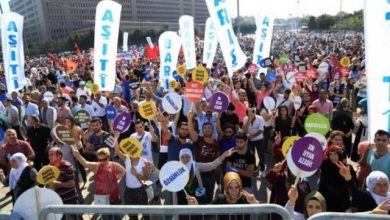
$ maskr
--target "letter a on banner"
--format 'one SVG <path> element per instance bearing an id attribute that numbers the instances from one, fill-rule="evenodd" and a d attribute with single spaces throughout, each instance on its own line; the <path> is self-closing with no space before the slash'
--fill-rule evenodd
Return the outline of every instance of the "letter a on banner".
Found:
<path id="1" fill-rule="evenodd" d="M 205 31 L 204 43 L 203 56 L 203 63 L 205 63 L 207 68 L 211 68 L 213 63 L 218 43 L 218 39 L 216 35 L 215 25 L 213 23 L 211 17 L 210 17 L 206 20 Z"/>
<path id="2" fill-rule="evenodd" d="M 266 73 L 267 68 L 262 68 L 260 64 L 262 59 L 269 57 L 270 53 L 271 43 L 273 31 L 273 25 L 274 19 L 270 14 L 272 13 L 264 14 L 263 13 L 268 10 L 261 10 L 261 14 L 259 14 L 255 17 L 257 26 L 255 42 L 253 54 L 253 61 L 251 61 L 259 67 L 259 69 L 258 73 L 260 72 L 264 72 Z"/>
<path id="3" fill-rule="evenodd" d="M 96 9 L 95 31 L 94 52 L 94 83 L 98 84 L 100 91 L 111 91 L 115 88 L 116 70 L 116 61 L 118 41 L 120 19 L 121 13 L 121 6 L 118 2 L 107 0 L 99 2 Z"/>
<path id="4" fill-rule="evenodd" d="M 24 49 L 22 35 L 23 37 L 23 23 L 24 17 L 19 14 L 12 12 L 7 12 L 1 15 L 1 30 L 2 44 L 3 58 L 4 68 L 6 79 L 7 89 L 8 93 L 15 91 L 21 90 L 27 83 L 24 73 L 24 65 L 25 61 L 24 54 Z"/>
<path id="5" fill-rule="evenodd" d="M 173 71 L 175 71 L 179 52 L 181 45 L 181 39 L 176 32 L 166 31 L 160 35 L 159 40 L 160 62 L 160 79 L 162 87 L 166 89 L 170 89 L 169 82 L 174 79 L 173 75 Z"/>
<path id="6" fill-rule="evenodd" d="M 184 53 L 185 58 L 185 62 L 187 69 L 191 69 L 196 67 L 195 45 L 194 26 L 194 20 L 192 16 L 184 15 L 179 18 L 179 23 L 182 42 Z"/>
<path id="7" fill-rule="evenodd" d="M 390 37 L 390 2 L 385 0 L 379 1 L 365 0 L 364 18 L 365 34 L 366 63 L 366 67 L 369 77 L 367 77 L 368 85 L 367 94 L 368 92 L 368 117 L 369 123 L 368 127 L 369 131 L 369 141 L 373 141 L 374 135 L 377 130 L 380 129 L 390 132 L 390 65 L 388 65 L 388 57 L 384 55 L 390 51 L 390 45 L 389 41 Z"/>
<path id="8" fill-rule="evenodd" d="M 227 1 L 223 0 L 206 0 L 206 2 L 210 16 L 215 26 L 218 38 L 227 67 L 228 71 L 231 77 L 233 75 L 233 71 L 237 71 L 245 65 L 247 58 L 240 47 L 239 43 L 234 33 L 232 25 L 232 20 L 230 15 L 228 11 L 228 5 Z"/>

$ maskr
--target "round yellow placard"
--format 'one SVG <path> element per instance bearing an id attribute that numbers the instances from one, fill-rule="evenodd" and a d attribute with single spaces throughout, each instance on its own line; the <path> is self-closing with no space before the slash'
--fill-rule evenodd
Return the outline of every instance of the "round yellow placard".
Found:
<path id="1" fill-rule="evenodd" d="M 135 138 L 127 138 L 120 141 L 119 146 L 122 151 L 130 157 L 133 158 L 137 158 L 141 156 L 142 150 L 142 146 L 139 140 Z"/>
<path id="2" fill-rule="evenodd" d="M 144 101 L 139 104 L 139 112 L 142 117 L 149 120 L 154 118 L 155 115 L 157 111 L 156 104 L 152 101 Z"/>
<path id="3" fill-rule="evenodd" d="M 184 76 L 186 74 L 187 70 L 185 65 L 179 65 L 179 67 L 178 65 L 176 69 L 177 73 L 178 74 L 181 76 Z"/>
<path id="4" fill-rule="evenodd" d="M 206 68 L 202 66 L 199 66 L 195 68 L 194 69 L 192 72 L 192 79 L 195 81 L 197 81 L 203 84 L 207 81 L 208 77 L 208 72 Z"/>
<path id="5" fill-rule="evenodd" d="M 169 84 L 170 88 L 175 89 L 177 86 L 177 82 L 174 80 L 170 81 Z"/>
<path id="6" fill-rule="evenodd" d="M 55 181 L 60 175 L 60 171 L 57 167 L 49 165 L 42 167 L 38 173 L 36 179 L 38 183 L 42 185 L 46 185 L 51 183 Z"/>
<path id="7" fill-rule="evenodd" d="M 340 65 L 343 67 L 348 67 L 351 63 L 350 58 L 345 56 L 346 57 L 342 57 L 340 60 Z"/>
<path id="8" fill-rule="evenodd" d="M 286 157 L 288 150 L 292 147 L 294 143 L 300 139 L 302 137 L 296 136 L 291 136 L 287 138 L 284 142 L 282 146 L 282 152 L 285 157 Z"/>
<path id="9" fill-rule="evenodd" d="M 99 92 L 99 85 L 94 83 L 93 85 L 92 83 L 90 89 L 92 93 L 96 93 Z"/>

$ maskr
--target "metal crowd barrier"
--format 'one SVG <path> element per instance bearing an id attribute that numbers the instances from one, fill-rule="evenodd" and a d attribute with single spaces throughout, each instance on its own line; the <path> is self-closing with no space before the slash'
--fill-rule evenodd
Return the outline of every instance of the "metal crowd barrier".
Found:
<path id="1" fill-rule="evenodd" d="M 13 220 L 15 219 L 11 217 L 11 213 L 4 212 L 0 212 L 0 220 Z"/>
<path id="2" fill-rule="evenodd" d="M 136 206 L 114 205 L 109 206 L 105 205 L 92 206 L 90 205 L 50 205 L 41 210 L 39 216 L 39 220 L 46 220 L 49 214 L 87 214 L 91 213 L 96 215 L 103 214 L 119 215 L 136 214 L 167 216 L 174 215 L 226 215 L 238 215 L 261 214 L 277 213 L 281 216 L 283 220 L 290 220 L 289 212 L 281 206 L 273 204 L 259 204 L 257 205 L 202 205 L 192 206 L 188 205 L 166 206 Z"/>
<path id="3" fill-rule="evenodd" d="M 321 213 L 313 216 L 308 219 L 309 220 L 381 220 L 390 219 L 390 216 L 388 215 L 375 215 L 371 214 L 353 213 L 333 213 L 329 212 L 327 213 Z"/>

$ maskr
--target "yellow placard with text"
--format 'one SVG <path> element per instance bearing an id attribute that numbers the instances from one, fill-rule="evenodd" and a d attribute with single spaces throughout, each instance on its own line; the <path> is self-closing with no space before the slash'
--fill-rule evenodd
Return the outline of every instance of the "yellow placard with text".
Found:
<path id="1" fill-rule="evenodd" d="M 287 138 L 284 142 L 282 146 L 282 152 L 285 157 L 287 156 L 287 154 L 288 150 L 292 147 L 294 143 L 300 139 L 302 137 L 296 136 L 291 136 Z"/>
<path id="2" fill-rule="evenodd" d="M 176 69 L 177 73 L 178 74 L 181 76 L 184 76 L 186 74 L 187 70 L 185 65 L 179 65 L 179 67 L 178 65 Z"/>
<path id="3" fill-rule="evenodd" d="M 342 57 L 340 60 L 340 64 L 341 66 L 346 68 L 347 67 L 351 64 L 351 62 L 350 58 L 345 56 L 346 57 Z"/>
<path id="4" fill-rule="evenodd" d="M 49 165 L 48 165 L 41 168 L 36 177 L 37 182 L 42 185 L 46 185 L 51 183 L 55 181 L 60 175 L 60 171 L 57 167 Z"/>
<path id="5" fill-rule="evenodd" d="M 121 140 L 119 144 L 120 149 L 127 155 L 132 158 L 137 158 L 141 156 L 142 150 L 142 146 L 139 140 L 135 138 L 128 138 Z"/>
<path id="6" fill-rule="evenodd" d="M 194 69 L 192 72 L 192 79 L 195 81 L 197 81 L 203 84 L 207 81 L 208 77 L 208 72 L 206 68 L 202 66 L 199 66 L 195 68 Z"/>
<path id="7" fill-rule="evenodd" d="M 139 104 L 139 112 L 142 117 L 149 120 L 154 118 L 157 111 L 156 104 L 152 101 L 144 101 Z"/>
<path id="8" fill-rule="evenodd" d="M 99 86 L 100 85 L 94 83 L 92 84 L 91 85 L 90 89 L 92 93 L 96 93 L 100 91 Z"/>

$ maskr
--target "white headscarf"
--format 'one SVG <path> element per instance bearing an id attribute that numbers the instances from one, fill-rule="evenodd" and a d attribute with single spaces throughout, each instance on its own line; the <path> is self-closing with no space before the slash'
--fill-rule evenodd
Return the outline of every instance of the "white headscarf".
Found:
<path id="1" fill-rule="evenodd" d="M 10 160 L 15 160 L 18 166 L 18 168 L 12 168 L 10 172 L 9 185 L 11 189 L 14 189 L 16 186 L 23 171 L 28 165 L 26 156 L 22 153 L 16 153 L 11 156 Z"/>
<path id="2" fill-rule="evenodd" d="M 193 159 L 192 152 L 191 150 L 187 148 L 184 148 L 180 150 L 179 155 L 180 160 L 181 162 L 181 157 L 184 155 L 188 155 L 190 157 L 190 161 L 186 164 L 184 164 L 190 172 L 192 166 L 195 170 L 195 161 Z"/>
<path id="3" fill-rule="evenodd" d="M 389 191 L 385 197 L 383 196 L 378 195 L 375 193 L 374 192 L 375 185 L 377 184 L 379 180 L 383 179 L 387 181 L 388 184 L 389 182 L 389 180 L 386 174 L 380 171 L 373 171 L 368 175 L 366 179 L 367 191 L 370 192 L 371 195 L 375 201 L 377 205 L 378 205 L 386 199 L 390 199 L 390 195 Z"/>

